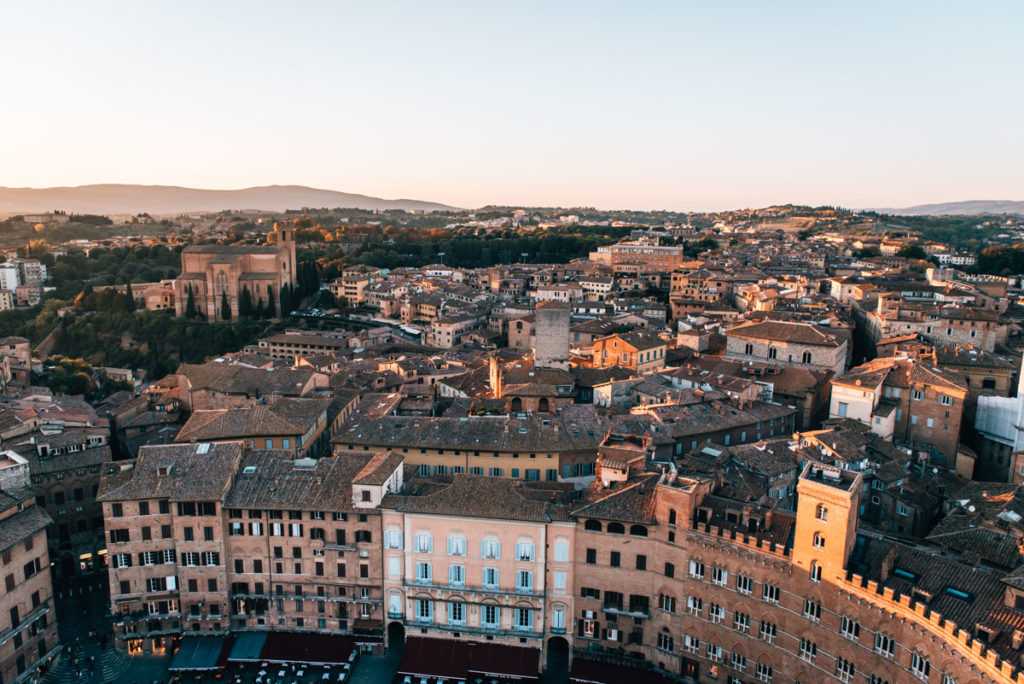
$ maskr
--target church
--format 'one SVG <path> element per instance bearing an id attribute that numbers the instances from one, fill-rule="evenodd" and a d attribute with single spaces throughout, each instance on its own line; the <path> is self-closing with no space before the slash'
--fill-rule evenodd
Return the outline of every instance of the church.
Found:
<path id="1" fill-rule="evenodd" d="M 247 288 L 253 309 L 261 301 L 264 308 L 273 300 L 274 308 L 280 312 L 280 293 L 283 285 L 295 286 L 297 281 L 294 227 L 286 223 L 275 223 L 276 244 L 258 246 L 190 245 L 181 252 L 181 274 L 174 281 L 176 315 L 186 315 L 190 299 L 195 311 L 204 315 L 208 321 L 223 321 L 222 301 L 225 294 L 233 320 L 239 316 L 239 297 Z"/>

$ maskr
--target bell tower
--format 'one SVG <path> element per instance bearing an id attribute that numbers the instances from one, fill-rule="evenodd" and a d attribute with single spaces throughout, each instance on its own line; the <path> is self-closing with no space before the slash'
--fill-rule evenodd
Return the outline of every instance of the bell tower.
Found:
<path id="1" fill-rule="evenodd" d="M 856 532 L 862 476 L 858 473 L 812 461 L 804 467 L 797 485 L 797 513 L 792 558 L 796 565 L 808 572 L 814 581 L 832 581 L 843 576 L 856 539 Z"/>
<path id="2" fill-rule="evenodd" d="M 296 261 L 296 251 L 294 227 L 286 222 L 275 222 L 274 229 L 281 259 L 282 283 L 293 285 L 297 282 Z"/>

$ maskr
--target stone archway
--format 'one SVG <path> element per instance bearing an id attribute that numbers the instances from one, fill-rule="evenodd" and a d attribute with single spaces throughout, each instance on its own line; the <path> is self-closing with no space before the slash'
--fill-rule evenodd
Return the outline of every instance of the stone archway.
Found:
<path id="1" fill-rule="evenodd" d="M 562 684 L 568 681 L 569 667 L 569 645 L 567 640 L 560 636 L 555 636 L 548 639 L 546 658 L 544 670 L 544 681 L 553 684 Z"/>
<path id="2" fill-rule="evenodd" d="M 404 648 L 405 630 L 403 623 L 395 621 L 388 624 L 387 631 L 387 648 L 389 653 L 393 654 L 401 653 Z"/>

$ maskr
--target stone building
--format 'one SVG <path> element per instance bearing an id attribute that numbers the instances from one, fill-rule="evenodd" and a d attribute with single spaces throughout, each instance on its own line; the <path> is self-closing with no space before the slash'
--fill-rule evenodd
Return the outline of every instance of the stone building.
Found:
<path id="1" fill-rule="evenodd" d="M 726 330 L 726 356 L 739 360 L 761 362 L 779 363 L 811 369 L 826 370 L 841 375 L 847 368 L 849 356 L 848 340 L 838 331 L 807 323 L 766 320 L 744 323 Z"/>
<path id="2" fill-rule="evenodd" d="M 380 515 L 378 506 L 385 495 L 402 487 L 401 458 L 388 453 L 351 455 L 343 459 L 289 460 L 271 452 L 251 451 L 242 442 L 143 447 L 134 467 L 105 479 L 100 493 L 110 545 L 110 587 L 117 645 L 131 652 L 161 651 L 169 646 L 168 639 L 189 632 L 216 634 L 247 630 L 354 634 L 357 640 L 379 645 L 382 625 Z"/>
<path id="3" fill-rule="evenodd" d="M 290 225 L 278 222 L 275 226 L 276 244 L 256 246 L 191 245 L 183 249 L 181 255 L 181 274 L 174 281 L 174 303 L 176 315 L 180 316 L 187 313 L 190 301 L 194 309 L 211 321 L 224 320 L 222 302 L 226 299 L 233 319 L 239 315 L 239 298 L 246 289 L 254 310 L 262 299 L 264 308 L 273 300 L 275 310 L 280 311 L 280 295 L 282 287 L 295 285 L 297 281 L 294 233 Z"/>
<path id="4" fill-rule="evenodd" d="M 965 400 L 968 393 L 968 387 L 960 375 L 908 357 L 882 357 L 858 366 L 843 376 L 833 379 L 829 418 L 852 418 L 870 426 L 875 434 L 903 445 L 927 449 L 931 458 L 950 466 L 955 463 Z"/>

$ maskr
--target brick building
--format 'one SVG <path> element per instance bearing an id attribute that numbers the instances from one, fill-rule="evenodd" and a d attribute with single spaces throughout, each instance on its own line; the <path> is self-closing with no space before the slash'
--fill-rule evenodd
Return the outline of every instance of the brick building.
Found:
<path id="1" fill-rule="evenodd" d="M 401 459 L 387 453 L 350 455 L 343 459 L 287 460 L 274 453 L 248 450 L 243 442 L 143 447 L 134 467 L 105 479 L 100 493 L 111 555 L 110 586 L 117 644 L 131 652 L 161 651 L 183 632 L 218 634 L 246 630 L 309 631 L 353 634 L 370 644 L 379 642 L 382 623 L 379 503 L 386 493 L 402 487 Z"/>

